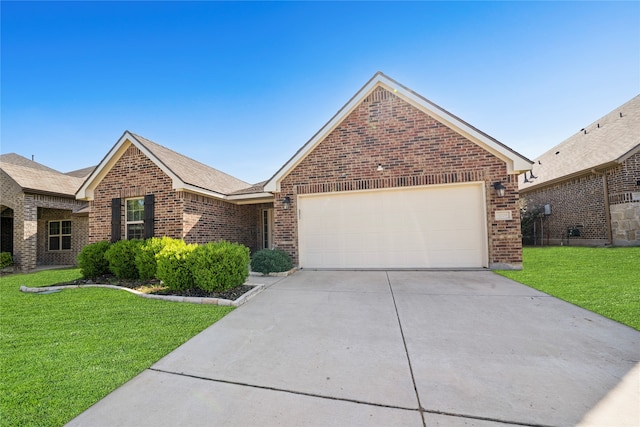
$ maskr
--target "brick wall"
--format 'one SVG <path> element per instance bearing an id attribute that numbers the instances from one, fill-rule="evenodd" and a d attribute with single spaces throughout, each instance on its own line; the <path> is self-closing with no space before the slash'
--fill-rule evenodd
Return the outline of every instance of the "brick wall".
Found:
<path id="1" fill-rule="evenodd" d="M 123 207 L 121 211 L 121 237 L 125 238 L 125 199 L 143 196 L 149 194 L 154 194 L 155 200 L 155 212 L 154 231 L 156 236 L 167 236 L 179 239 L 183 237 L 183 224 L 182 220 L 183 202 L 172 188 L 172 180 L 136 147 L 131 145 L 106 175 L 94 191 L 94 199 L 91 203 L 89 218 L 89 227 L 90 241 L 94 242 L 111 239 L 111 204 L 113 198 L 120 198 Z"/>
<path id="2" fill-rule="evenodd" d="M 539 189 L 523 192 L 522 196 L 526 201 L 529 209 L 551 204 L 552 215 L 539 219 L 537 223 L 537 230 L 544 228 L 544 236 L 539 236 L 535 244 L 604 245 L 610 243 L 617 245 L 640 245 L 640 189 L 640 153 L 636 153 L 621 164 L 606 170 L 608 197 L 610 208 L 612 235 L 612 243 L 608 239 L 603 175 L 590 173 Z M 580 237 L 568 237 L 568 228 L 579 229 Z"/>
<path id="3" fill-rule="evenodd" d="M 522 197 L 526 201 L 528 209 L 533 209 L 547 204 L 551 204 L 551 215 L 539 219 L 536 225 L 538 232 L 536 244 L 549 245 L 567 244 L 572 245 L 602 245 L 607 243 L 607 235 L 604 196 L 603 177 L 591 174 L 576 178 L 534 191 L 522 193 Z M 580 230 L 580 237 L 568 237 L 568 228 Z M 540 230 L 544 230 L 544 235 L 540 235 Z"/>
<path id="4" fill-rule="evenodd" d="M 504 162 L 384 89 L 379 88 L 366 99 L 303 160 L 281 183 L 281 193 L 275 195 L 275 245 L 289 253 L 297 265 L 298 261 L 297 211 L 295 195 L 302 191 L 320 192 L 331 191 L 350 191 L 372 183 L 378 188 L 459 182 L 485 181 L 489 238 L 488 246 L 490 266 L 521 267 L 522 258 L 517 185 L 515 177 L 508 176 Z M 507 196 L 500 198 L 495 197 L 492 185 L 496 181 L 502 181 L 507 188 Z M 494 210 L 510 210 L 514 219 L 506 221 L 494 221 Z M 281 200 L 288 194 L 291 198 L 291 209 L 284 210 Z M 378 163 L 384 166 L 382 173 L 376 170 Z"/>
<path id="5" fill-rule="evenodd" d="M 216 199 L 187 192 L 177 192 L 173 190 L 171 179 L 136 147 L 131 145 L 106 175 L 95 190 L 90 213 L 90 240 L 93 242 L 111 239 L 111 204 L 113 198 L 121 198 L 123 206 L 121 214 L 121 236 L 125 239 L 125 199 L 143 196 L 147 194 L 154 194 L 154 235 L 158 237 L 167 236 L 184 240 L 190 243 L 204 243 L 212 241 L 223 240 L 244 244 L 252 249 L 256 247 L 257 232 L 256 227 L 256 207 L 252 205 L 237 205 Z"/>
<path id="6" fill-rule="evenodd" d="M 612 203 L 615 203 L 615 196 L 635 192 L 640 192 L 640 185 L 637 184 L 640 182 L 640 152 L 639 152 L 625 160 L 620 166 L 609 171 L 608 176 L 608 183 L 610 198 Z"/>
<path id="7" fill-rule="evenodd" d="M 37 260 L 37 265 L 77 265 L 76 257 L 81 250 L 88 242 L 88 217 L 75 215 L 69 210 L 58 209 L 40 208 L 38 214 L 37 229 L 38 227 Z M 70 220 L 72 225 L 71 236 L 71 250 L 58 250 L 50 251 L 48 245 L 48 221 Z"/>
<path id="8" fill-rule="evenodd" d="M 190 243 L 203 243 L 220 240 L 224 240 L 245 245 L 255 252 L 257 245 L 256 205 L 237 205 L 220 200 L 189 193 L 178 193 L 184 200 L 184 240 Z"/>

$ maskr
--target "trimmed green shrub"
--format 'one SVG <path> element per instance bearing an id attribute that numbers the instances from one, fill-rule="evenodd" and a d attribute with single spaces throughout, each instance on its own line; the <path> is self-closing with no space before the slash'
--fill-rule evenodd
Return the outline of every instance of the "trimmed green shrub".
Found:
<path id="1" fill-rule="evenodd" d="M 110 245 L 109 241 L 100 241 L 83 247 L 77 258 L 79 268 L 81 269 L 81 273 L 84 278 L 94 278 L 100 276 L 109 272 L 109 263 L 104 256 L 105 252 L 109 249 Z"/>
<path id="2" fill-rule="evenodd" d="M 287 253 L 279 249 L 264 249 L 254 253 L 251 260 L 251 267 L 252 271 L 268 274 L 272 272 L 282 272 L 289 271 L 292 267 L 291 259 Z"/>
<path id="3" fill-rule="evenodd" d="M 174 239 L 167 237 L 158 238 L 154 237 L 144 241 L 144 243 L 139 248 L 135 258 L 135 263 L 137 267 L 140 279 L 147 280 L 155 278 L 157 270 L 157 256 L 166 245 Z"/>
<path id="4" fill-rule="evenodd" d="M 194 280 L 190 266 L 190 258 L 197 245 L 193 244 L 186 244 L 183 240 L 171 239 L 165 245 L 156 256 L 157 260 L 157 266 L 156 277 L 162 281 L 168 288 L 175 290 L 179 290 L 190 289 L 194 287 Z"/>
<path id="5" fill-rule="evenodd" d="M 135 260 L 135 259 L 140 247 L 144 242 L 140 240 L 133 239 L 131 240 L 121 240 L 116 242 L 111 245 L 104 255 L 105 259 L 109 262 L 109 270 L 119 279 L 137 279 L 139 275 Z"/>
<path id="6" fill-rule="evenodd" d="M 193 252 L 191 260 L 191 269 L 194 279 L 195 285 L 202 290 L 213 292 L 218 292 L 234 288 L 243 284 L 249 273 L 249 267 L 250 257 L 248 248 L 240 244 L 223 241 L 219 241 L 198 246 Z"/>
<path id="7" fill-rule="evenodd" d="M 0 252 L 0 269 L 3 269 L 13 264 L 12 254 L 9 252 Z"/>

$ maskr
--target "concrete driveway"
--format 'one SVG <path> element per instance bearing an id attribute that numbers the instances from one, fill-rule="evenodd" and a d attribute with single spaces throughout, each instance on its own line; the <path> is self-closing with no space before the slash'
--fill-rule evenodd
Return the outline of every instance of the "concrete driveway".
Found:
<path id="1" fill-rule="evenodd" d="M 486 271 L 301 271 L 282 279 L 117 390 L 72 421 L 69 426 L 506 426 L 640 425 L 639 392 L 640 332 Z"/>

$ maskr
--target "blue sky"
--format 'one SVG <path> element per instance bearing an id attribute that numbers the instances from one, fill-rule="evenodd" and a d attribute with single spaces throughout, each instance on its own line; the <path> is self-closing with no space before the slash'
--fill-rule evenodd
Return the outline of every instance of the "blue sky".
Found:
<path id="1" fill-rule="evenodd" d="M 640 2 L 216 2 L 1 2 L 1 153 L 14 152 L 64 172 L 98 164 L 126 129 L 251 183 L 269 178 L 379 70 L 522 154 L 532 159 L 640 93 Z"/>

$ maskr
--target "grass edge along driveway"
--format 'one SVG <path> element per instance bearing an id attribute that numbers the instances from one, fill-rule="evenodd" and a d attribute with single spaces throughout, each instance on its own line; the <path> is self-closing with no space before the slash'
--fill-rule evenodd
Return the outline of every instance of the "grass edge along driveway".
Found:
<path id="1" fill-rule="evenodd" d="M 523 271 L 496 271 L 501 275 L 631 327 L 640 331 L 640 247 L 555 247 L 524 247 L 523 252 Z"/>
<path id="2" fill-rule="evenodd" d="M 15 274 L 0 278 L 0 426 L 62 426 L 112 391 L 132 378 L 189 339 L 232 311 L 233 307 L 179 303 L 141 298 L 127 292 L 98 288 L 70 289 L 45 295 L 19 292 L 20 285 L 37 287 L 72 280 L 81 277 L 78 269 L 44 271 L 28 274 Z"/>

